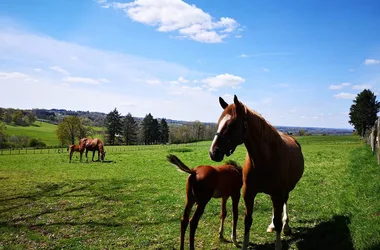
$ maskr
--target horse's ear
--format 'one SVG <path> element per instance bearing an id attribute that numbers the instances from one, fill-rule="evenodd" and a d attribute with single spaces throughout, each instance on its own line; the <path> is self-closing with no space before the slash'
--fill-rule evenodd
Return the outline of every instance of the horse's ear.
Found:
<path id="1" fill-rule="evenodd" d="M 225 109 L 228 105 L 221 96 L 220 98 L 219 96 L 219 102 L 222 108 Z"/>
<path id="2" fill-rule="evenodd" d="M 236 95 L 234 95 L 234 103 L 236 107 L 236 109 L 239 113 L 239 111 L 243 111 L 244 113 L 244 108 L 243 104 L 239 101 Z"/>

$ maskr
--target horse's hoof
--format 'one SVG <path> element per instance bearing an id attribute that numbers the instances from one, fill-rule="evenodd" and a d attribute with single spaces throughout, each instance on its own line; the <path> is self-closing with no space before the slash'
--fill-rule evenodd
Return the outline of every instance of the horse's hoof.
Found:
<path id="1" fill-rule="evenodd" d="M 270 225 L 269 227 L 268 225 L 267 232 L 270 233 L 271 233 L 276 229 Z"/>
<path id="2" fill-rule="evenodd" d="M 284 227 L 283 230 L 284 235 L 287 236 L 291 235 L 291 229 L 288 225 L 288 227 Z"/>

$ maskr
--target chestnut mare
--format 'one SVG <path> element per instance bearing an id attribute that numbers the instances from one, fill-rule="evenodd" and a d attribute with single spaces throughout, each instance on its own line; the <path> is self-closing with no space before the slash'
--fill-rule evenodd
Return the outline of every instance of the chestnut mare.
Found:
<path id="1" fill-rule="evenodd" d="M 220 162 L 225 155 L 230 156 L 237 146 L 244 143 L 247 153 L 243 168 L 243 188 L 242 192 L 245 204 L 245 226 L 243 246 L 242 249 L 247 249 L 249 242 L 249 236 L 252 223 L 252 217 L 254 202 L 257 193 L 265 193 L 271 196 L 273 208 L 273 214 L 272 221 L 267 230 L 269 232 L 276 231 L 275 250 L 282 250 L 281 235 L 282 228 L 285 234 L 290 233 L 289 221 L 286 209 L 289 193 L 293 190 L 303 174 L 304 168 L 304 160 L 300 145 L 295 138 L 283 133 L 279 132 L 271 125 L 259 114 L 243 105 L 235 95 L 234 98 L 234 103 L 229 105 L 219 96 L 220 105 L 224 110 L 218 122 L 218 129 L 210 148 L 210 158 L 214 161 Z"/>
<path id="2" fill-rule="evenodd" d="M 240 197 L 240 192 L 242 185 L 242 169 L 238 164 L 232 161 L 228 161 L 223 165 L 215 167 L 205 165 L 201 165 L 193 169 L 190 169 L 175 156 L 170 154 L 167 158 L 169 162 L 175 165 L 181 170 L 189 174 L 186 185 L 186 200 L 184 212 L 181 221 L 181 236 L 180 249 L 184 250 L 184 243 L 185 233 L 189 222 L 189 218 L 192 207 L 196 203 L 196 210 L 190 221 L 190 249 L 194 249 L 194 243 L 195 233 L 199 220 L 203 213 L 208 202 L 213 198 L 222 198 L 220 220 L 219 238 L 223 240 L 224 222 L 227 214 L 226 207 L 226 202 L 231 195 L 232 200 L 233 222 L 233 227 L 231 237 L 233 242 L 237 247 L 236 234 L 236 228 L 238 217 L 238 205 Z"/>
<path id="3" fill-rule="evenodd" d="M 88 138 L 81 138 L 79 142 L 79 146 L 83 151 L 85 148 L 86 152 L 86 161 L 88 161 L 88 151 L 93 151 L 92 160 L 93 162 L 94 160 L 95 151 L 98 151 L 98 161 L 104 161 L 106 151 L 105 153 L 104 148 L 102 140 L 97 138 L 92 139 Z"/>
<path id="4" fill-rule="evenodd" d="M 81 151 L 80 145 L 73 144 L 69 146 L 69 159 L 70 159 L 69 161 L 71 164 L 72 160 L 72 156 L 74 152 L 80 152 L 80 161 L 82 161 L 82 156 L 84 149 L 83 147 Z"/>

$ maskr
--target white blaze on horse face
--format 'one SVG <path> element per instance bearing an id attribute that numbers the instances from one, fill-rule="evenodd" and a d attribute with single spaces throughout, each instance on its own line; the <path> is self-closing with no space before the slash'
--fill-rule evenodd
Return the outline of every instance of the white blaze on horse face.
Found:
<path id="1" fill-rule="evenodd" d="M 223 117 L 223 118 L 220 122 L 218 128 L 217 133 L 220 133 L 226 124 L 226 122 L 230 120 L 231 119 L 231 115 L 228 114 Z M 217 135 L 215 135 L 212 143 L 210 148 L 210 152 L 213 152 L 214 147 L 217 139 Z"/>

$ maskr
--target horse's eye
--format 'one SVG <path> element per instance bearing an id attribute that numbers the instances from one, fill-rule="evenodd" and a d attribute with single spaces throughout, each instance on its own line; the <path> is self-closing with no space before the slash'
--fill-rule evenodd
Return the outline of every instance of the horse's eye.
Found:
<path id="1" fill-rule="evenodd" d="M 232 129 L 234 125 L 234 123 L 232 122 L 230 123 L 228 123 L 227 127 L 228 129 Z"/>

